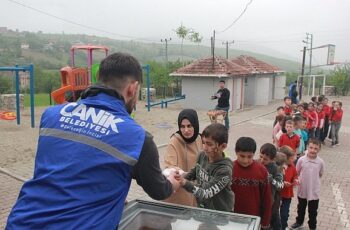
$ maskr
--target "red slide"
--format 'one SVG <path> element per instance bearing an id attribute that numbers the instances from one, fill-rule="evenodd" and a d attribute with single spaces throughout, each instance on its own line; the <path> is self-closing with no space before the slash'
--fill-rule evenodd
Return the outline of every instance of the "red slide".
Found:
<path id="1" fill-rule="evenodd" d="M 66 102 L 66 97 L 65 99 L 66 92 L 73 91 L 73 87 L 70 85 L 66 85 L 68 86 L 64 86 L 52 92 L 51 95 L 53 99 L 57 104 L 61 104 Z"/>

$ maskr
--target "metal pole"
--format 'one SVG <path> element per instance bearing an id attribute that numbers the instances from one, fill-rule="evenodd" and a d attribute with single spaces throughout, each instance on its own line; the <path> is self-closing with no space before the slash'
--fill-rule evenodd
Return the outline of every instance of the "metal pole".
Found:
<path id="1" fill-rule="evenodd" d="M 302 67 L 301 73 L 301 77 L 299 87 L 299 100 L 303 99 L 302 98 L 302 89 L 304 76 L 305 62 L 306 50 L 306 46 L 304 46 L 303 51 Z"/>
<path id="2" fill-rule="evenodd" d="M 30 98 L 31 114 L 31 127 L 34 128 L 35 126 L 35 113 L 34 108 L 35 110 L 34 99 L 34 68 L 33 64 L 31 64 L 29 65 L 30 77 Z"/>
<path id="3" fill-rule="evenodd" d="M 315 77 L 316 79 L 315 75 L 312 75 L 313 83 L 312 96 L 315 96 Z"/>
<path id="4" fill-rule="evenodd" d="M 151 108 L 150 101 L 150 76 L 149 74 L 150 70 L 150 66 L 148 65 L 146 65 L 146 74 L 147 90 L 147 109 L 149 113 L 150 110 L 150 106 Z"/>
<path id="5" fill-rule="evenodd" d="M 20 82 L 19 81 L 19 72 L 17 71 L 20 71 L 16 69 L 15 72 L 15 81 L 16 97 L 16 113 L 17 125 L 20 125 L 20 99 L 19 95 L 20 91 L 19 86 Z M 16 63 L 16 68 L 18 68 L 18 66 Z"/>
<path id="6" fill-rule="evenodd" d="M 322 94 L 325 95 L 325 89 L 326 79 L 326 75 L 324 75 L 323 78 L 323 87 Z"/>

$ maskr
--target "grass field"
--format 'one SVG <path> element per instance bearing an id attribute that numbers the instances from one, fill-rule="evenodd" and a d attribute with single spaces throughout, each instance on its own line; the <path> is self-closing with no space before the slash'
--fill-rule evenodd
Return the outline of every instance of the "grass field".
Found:
<path id="1" fill-rule="evenodd" d="M 49 94 L 48 94 L 42 93 L 44 94 L 35 94 L 34 98 L 35 102 L 34 101 L 35 106 L 40 107 L 45 107 L 50 105 L 50 99 Z M 25 107 L 30 107 L 30 94 L 25 94 L 24 99 L 24 103 Z M 53 101 L 52 102 L 53 104 Z"/>

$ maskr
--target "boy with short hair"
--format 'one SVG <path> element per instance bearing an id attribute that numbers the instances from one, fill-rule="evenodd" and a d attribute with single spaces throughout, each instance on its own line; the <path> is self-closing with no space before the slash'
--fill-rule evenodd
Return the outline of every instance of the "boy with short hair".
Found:
<path id="1" fill-rule="evenodd" d="M 272 212 L 271 219 L 270 223 L 273 230 L 280 230 L 281 228 L 280 216 L 279 212 L 280 200 L 280 196 L 279 191 L 284 187 L 283 176 L 281 169 L 280 171 L 275 161 L 275 159 L 277 152 L 276 148 L 273 144 L 269 143 L 265 143 L 260 149 L 260 162 L 265 166 L 268 171 L 269 175 L 269 182 L 271 183 L 272 201 L 273 201 L 272 208 Z"/>
<path id="2" fill-rule="evenodd" d="M 307 155 L 300 158 L 297 164 L 296 169 L 299 176 L 300 182 L 298 189 L 298 201 L 296 222 L 291 226 L 291 229 L 298 229 L 302 227 L 304 221 L 306 206 L 308 206 L 309 219 L 308 224 L 310 229 L 316 229 L 317 221 L 317 212 L 319 203 L 320 189 L 321 181 L 320 180 L 324 172 L 325 163 L 318 155 L 321 148 L 321 142 L 317 139 L 309 139 L 307 150 Z"/>
<path id="3" fill-rule="evenodd" d="M 288 116 L 292 115 L 292 111 L 293 113 L 291 105 L 292 102 L 290 97 L 289 96 L 285 96 L 287 97 L 284 97 L 284 104 L 285 102 L 284 111 L 285 115 L 289 115 Z"/>
<path id="4" fill-rule="evenodd" d="M 288 225 L 287 223 L 289 216 L 289 211 L 292 198 L 294 196 L 293 191 L 293 186 L 295 186 L 299 183 L 296 169 L 294 164 L 295 154 L 293 150 L 293 149 L 288 146 L 283 146 L 278 150 L 281 152 L 287 155 L 287 162 L 288 166 L 285 170 L 284 175 L 284 187 L 281 191 L 281 200 L 282 200 L 280 208 L 280 213 L 282 229 L 286 229 Z"/>
<path id="5" fill-rule="evenodd" d="M 228 131 L 223 124 L 216 123 L 208 126 L 202 131 L 203 149 L 198 156 L 196 166 L 187 173 L 182 176 L 178 176 L 176 177 L 185 190 L 192 193 L 196 198 L 198 207 L 209 209 L 231 212 L 233 208 L 233 203 L 234 195 L 231 189 L 232 167 L 232 161 L 228 158 L 226 158 L 223 151 L 227 147 L 228 137 Z M 195 183 L 191 181 L 197 181 Z"/>
<path id="6" fill-rule="evenodd" d="M 283 133 L 279 140 L 278 145 L 280 147 L 286 145 L 292 148 L 295 154 L 296 152 L 297 154 L 297 150 L 299 147 L 300 143 L 300 139 L 299 135 L 295 134 L 294 131 L 293 121 L 292 120 L 288 120 L 285 125 L 286 133 Z"/>
<path id="7" fill-rule="evenodd" d="M 235 194 L 234 212 L 242 214 L 261 216 L 261 229 L 269 229 L 270 223 L 272 205 L 271 186 L 268 179 L 268 172 L 262 164 L 253 159 L 256 148 L 256 144 L 255 140 L 249 137 L 242 137 L 237 140 L 235 148 L 237 159 L 233 164 L 232 190 Z"/>

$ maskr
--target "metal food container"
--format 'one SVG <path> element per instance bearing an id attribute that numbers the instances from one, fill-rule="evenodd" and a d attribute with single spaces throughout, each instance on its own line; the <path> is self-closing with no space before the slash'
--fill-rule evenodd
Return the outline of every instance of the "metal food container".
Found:
<path id="1" fill-rule="evenodd" d="M 141 200 L 133 200 L 126 205 L 118 228 L 120 230 L 189 230 L 193 229 L 198 230 L 258 230 L 260 223 L 260 217 L 212 210 L 171 204 L 162 202 L 147 201 Z"/>

